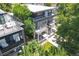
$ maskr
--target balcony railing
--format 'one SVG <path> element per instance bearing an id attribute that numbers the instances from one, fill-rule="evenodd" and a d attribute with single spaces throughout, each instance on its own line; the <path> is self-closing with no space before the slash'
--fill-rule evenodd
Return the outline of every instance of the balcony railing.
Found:
<path id="1" fill-rule="evenodd" d="M 44 16 L 33 18 L 33 19 L 35 22 L 47 19 L 54 17 L 56 15 L 51 15 L 46 17 Z"/>

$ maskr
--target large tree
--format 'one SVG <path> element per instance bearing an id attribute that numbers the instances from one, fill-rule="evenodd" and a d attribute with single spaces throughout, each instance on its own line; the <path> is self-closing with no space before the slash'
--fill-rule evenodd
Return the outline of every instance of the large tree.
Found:
<path id="1" fill-rule="evenodd" d="M 62 37 L 62 40 L 61 45 L 67 49 L 65 50 L 67 50 L 71 53 L 69 54 L 74 54 L 78 52 L 79 52 L 79 32 L 78 34 L 79 30 L 79 11 L 78 13 L 79 8 L 79 4 L 58 4 L 59 9 L 58 10 L 58 19 L 57 20 L 59 25 L 60 23 L 60 26 L 58 26 L 58 30 L 57 34 L 61 37 Z M 60 40 L 61 42 L 61 39 Z"/>
<path id="2" fill-rule="evenodd" d="M 25 32 L 26 35 L 30 37 L 28 38 L 33 38 L 34 26 L 34 24 L 32 18 L 31 19 L 32 14 L 27 7 L 28 6 L 26 6 L 23 4 L 14 4 L 13 7 L 13 11 L 14 15 L 20 19 L 21 19 L 24 24 Z"/>

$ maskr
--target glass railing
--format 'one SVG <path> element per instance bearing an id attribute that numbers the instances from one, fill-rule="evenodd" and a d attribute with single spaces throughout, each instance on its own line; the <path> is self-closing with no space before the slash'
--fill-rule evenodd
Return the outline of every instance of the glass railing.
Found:
<path id="1" fill-rule="evenodd" d="M 44 17 L 44 15 L 39 16 L 35 17 L 35 19 L 39 19 Z"/>
<path id="2" fill-rule="evenodd" d="M 52 15 L 48 16 L 47 17 L 45 16 L 37 17 L 33 18 L 35 22 L 36 21 L 48 19 L 51 17 L 51 18 L 55 15 Z"/>

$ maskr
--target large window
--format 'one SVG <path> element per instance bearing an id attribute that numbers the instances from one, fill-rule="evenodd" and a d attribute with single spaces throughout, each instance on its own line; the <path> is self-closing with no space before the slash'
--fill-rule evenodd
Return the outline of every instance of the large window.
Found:
<path id="1" fill-rule="evenodd" d="M 45 20 L 37 22 L 36 27 L 38 29 L 42 28 L 43 27 L 47 26 L 47 20 Z"/>
<path id="2" fill-rule="evenodd" d="M 20 41 L 20 37 L 18 33 L 16 34 L 14 34 L 13 37 L 16 42 Z"/>
<path id="3" fill-rule="evenodd" d="M 6 38 L 4 38 L 0 40 L 0 47 L 3 48 L 7 47 L 8 45 L 5 39 Z"/>
<path id="4" fill-rule="evenodd" d="M 6 40 L 9 45 L 11 45 L 15 43 L 15 42 L 12 35 L 8 35 L 10 36 L 6 36 Z"/>

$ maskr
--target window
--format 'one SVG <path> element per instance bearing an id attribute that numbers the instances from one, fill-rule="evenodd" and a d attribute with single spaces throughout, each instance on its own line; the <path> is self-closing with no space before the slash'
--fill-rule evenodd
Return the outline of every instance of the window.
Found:
<path id="1" fill-rule="evenodd" d="M 47 24 L 47 20 L 42 20 L 44 21 L 38 21 L 40 22 L 36 23 L 36 29 L 39 29 L 46 26 Z"/>
<path id="2" fill-rule="evenodd" d="M 20 31 L 19 35 L 22 40 L 23 38 L 22 31 L 21 33 Z"/>
<path id="3" fill-rule="evenodd" d="M 7 42 L 6 42 L 5 38 L 4 38 L 0 40 L 0 47 L 4 48 L 8 46 Z"/>
<path id="4" fill-rule="evenodd" d="M 0 24 L 4 24 L 5 23 L 5 19 L 4 19 L 3 15 L 0 15 Z"/>
<path id="5" fill-rule="evenodd" d="M 48 11 L 45 11 L 45 17 L 49 16 L 48 15 Z"/>
<path id="6" fill-rule="evenodd" d="M 16 34 L 14 34 L 13 37 L 16 42 L 20 41 L 20 38 L 18 33 Z"/>
<path id="7" fill-rule="evenodd" d="M 44 17 L 44 12 L 41 12 L 33 14 L 33 17 L 37 19 Z"/>
<path id="8" fill-rule="evenodd" d="M 48 12 L 48 16 L 51 16 L 52 14 L 52 10 L 49 10 Z"/>
<path id="9" fill-rule="evenodd" d="M 14 44 L 15 42 L 14 38 L 13 40 L 13 35 L 8 35 L 10 36 L 6 36 L 6 41 L 10 46 L 10 44 Z"/>
<path id="10" fill-rule="evenodd" d="M 40 26 L 41 28 L 46 26 L 47 22 L 47 20 L 44 20 L 40 22 Z"/>

